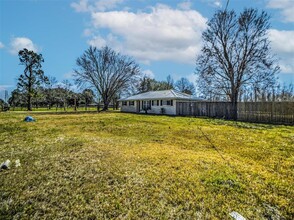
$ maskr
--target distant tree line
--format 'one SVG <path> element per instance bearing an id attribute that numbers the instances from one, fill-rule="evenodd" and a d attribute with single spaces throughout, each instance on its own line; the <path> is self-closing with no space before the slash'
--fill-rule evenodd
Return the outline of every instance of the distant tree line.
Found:
<path id="1" fill-rule="evenodd" d="M 62 108 L 72 107 L 76 109 L 82 106 L 86 108 L 96 102 L 98 109 L 101 102 L 104 110 L 107 110 L 111 103 L 117 107 L 117 100 L 122 97 L 150 91 L 174 89 L 178 91 L 192 95 L 196 95 L 208 100 L 221 101 L 231 101 L 233 118 L 237 119 L 237 104 L 241 101 L 294 101 L 294 87 L 292 83 L 280 85 L 276 78 L 280 70 L 275 57 L 271 52 L 270 42 L 268 38 L 269 21 L 270 17 L 266 12 L 248 8 L 238 14 L 233 10 L 225 9 L 216 11 L 213 17 L 207 23 L 207 29 L 202 33 L 203 45 L 200 55 L 196 58 L 196 82 L 190 82 L 187 78 L 183 77 L 176 81 L 169 75 L 165 80 L 160 81 L 142 74 L 139 66 L 133 58 L 115 51 L 107 46 L 101 48 L 89 47 L 76 61 L 76 67 L 74 71 L 74 82 L 77 87 L 74 91 L 72 83 L 67 80 L 59 84 L 55 78 L 45 76 L 41 66 L 44 60 L 42 55 L 26 49 L 19 51 L 20 64 L 24 66 L 24 72 L 19 76 L 17 87 L 12 93 L 8 101 L 11 108 L 20 107 L 29 110 L 33 107 Z M 0 99 L 0 103 L 2 110 L 8 104 Z M 197 91 L 193 84 L 197 84 Z"/>
<path id="2" fill-rule="evenodd" d="M 147 76 L 143 76 L 139 81 L 137 84 L 135 93 L 141 93 L 150 91 L 167 90 L 174 89 L 180 92 L 186 93 L 191 95 L 195 95 L 196 94 L 196 90 L 194 84 L 184 77 L 181 78 L 175 82 L 174 81 L 173 79 L 169 74 L 166 79 L 162 81 L 158 81 L 154 79 Z"/>
<path id="3" fill-rule="evenodd" d="M 83 107 L 86 111 L 89 106 L 97 106 L 99 100 L 92 89 L 87 88 L 78 93 L 73 90 L 73 85 L 70 81 L 66 80 L 60 83 L 57 82 L 56 78 L 52 77 L 48 77 L 48 83 L 41 85 L 36 88 L 34 93 L 31 98 L 31 108 L 46 108 L 49 110 L 53 108 L 61 108 L 65 110 L 69 107 L 74 108 L 79 108 Z M 194 85 L 185 78 L 181 79 L 175 83 L 173 81 L 157 81 L 148 77 L 144 76 L 138 80 L 134 86 L 132 91 L 127 91 L 128 95 L 137 94 L 143 92 L 153 91 L 157 90 L 176 89 L 180 91 L 178 85 L 182 86 L 184 92 L 191 94 L 195 91 Z M 12 110 L 19 106 L 22 109 L 27 109 L 27 96 L 26 92 L 19 89 L 12 90 L 9 100 L 8 98 L 8 103 L 11 109 Z M 118 94 L 109 102 L 116 104 L 118 98 L 123 94 Z M 4 107 L 4 100 L 0 100 L 0 105 Z M 192 89 L 191 90 L 187 90 L 186 86 L 190 86 Z M 183 87 L 182 83 L 183 85 L 183 80 L 185 82 Z M 100 104 L 103 106 L 103 103 Z"/>
<path id="4" fill-rule="evenodd" d="M 66 80 L 59 84 L 54 77 L 49 77 L 49 83 L 38 87 L 31 99 L 33 108 L 62 109 L 66 111 L 68 107 L 88 110 L 90 106 L 95 106 L 97 109 L 100 99 L 95 96 L 94 90 L 86 88 L 80 92 L 74 92 L 73 85 L 70 81 Z M 278 84 L 274 87 L 266 89 L 242 90 L 238 101 L 294 101 L 294 87 L 292 83 L 288 84 Z M 175 89 L 190 94 L 194 94 L 195 89 L 194 85 L 185 78 L 182 78 L 175 83 L 170 77 L 163 81 L 157 81 L 146 76 L 142 76 L 131 90 L 126 90 L 128 95 L 137 94 L 143 92 L 170 89 Z M 5 100 L 0 99 L 0 108 L 3 112 L 9 106 L 12 111 L 16 108 L 27 109 L 26 93 L 17 89 L 13 90 L 6 104 Z M 229 101 L 224 97 L 213 93 L 201 96 L 207 100 L 216 101 Z M 117 99 L 123 94 L 118 94 L 110 103 L 115 103 L 115 107 L 117 107 Z M 183 82 L 186 82 L 184 87 L 182 86 Z M 185 89 L 189 86 L 191 90 Z M 102 107 L 104 103 L 100 103 Z M 179 87 L 181 85 L 183 90 Z"/>
<path id="5" fill-rule="evenodd" d="M 87 110 L 89 106 L 96 106 L 100 111 L 100 105 L 103 110 L 107 110 L 110 103 L 116 108 L 118 108 L 118 99 L 123 96 L 158 90 L 166 90 L 173 89 L 193 95 L 195 94 L 195 85 L 186 78 L 182 78 L 175 82 L 170 75 L 164 81 L 159 81 L 141 74 L 138 65 L 129 57 L 121 55 L 108 47 L 104 47 L 101 49 L 90 47 L 82 56 L 77 59 L 77 65 L 79 68 L 75 70 L 75 84 L 79 87 L 74 89 L 73 83 L 68 80 L 58 82 L 55 77 L 45 76 L 41 64 L 44 60 L 42 54 L 36 54 L 35 52 L 24 49 L 19 52 L 20 65 L 24 65 L 24 73 L 20 75 L 16 89 L 12 92 L 6 104 L 2 99 L 0 103 L 2 110 L 9 105 L 12 110 L 19 108 L 23 110 L 32 110 L 32 108 L 62 109 L 65 111 L 70 107 L 76 110 L 81 107 Z M 78 88 L 81 92 L 77 92 Z"/>
<path id="6" fill-rule="evenodd" d="M 68 107 L 75 108 L 79 108 L 83 107 L 86 111 L 90 105 L 97 105 L 97 99 L 94 93 L 91 89 L 85 89 L 81 92 L 74 92 L 72 88 L 72 84 L 67 80 L 61 83 L 57 83 L 55 78 L 51 77 L 50 81 L 56 83 L 52 84 L 50 83 L 45 85 L 41 85 L 35 89 L 35 91 L 31 98 L 31 107 L 36 108 L 46 108 L 49 110 L 55 108 L 61 108 L 66 111 Z M 27 96 L 26 92 L 22 91 L 18 89 L 13 90 L 9 99 L 8 100 L 8 104 L 13 111 L 16 107 L 20 107 L 22 109 L 27 109 L 27 102 L 26 98 Z"/>
<path id="7" fill-rule="evenodd" d="M 240 89 L 240 93 L 238 98 L 238 102 L 250 102 L 271 101 L 294 101 L 294 86 L 292 82 L 288 83 L 283 83 L 275 82 L 274 85 L 263 87 L 256 86 L 256 87 L 245 86 Z M 202 91 L 201 96 L 203 98 L 207 100 L 214 101 L 230 101 L 229 97 L 220 93 L 217 93 L 213 91 L 207 90 L 206 91 Z"/>

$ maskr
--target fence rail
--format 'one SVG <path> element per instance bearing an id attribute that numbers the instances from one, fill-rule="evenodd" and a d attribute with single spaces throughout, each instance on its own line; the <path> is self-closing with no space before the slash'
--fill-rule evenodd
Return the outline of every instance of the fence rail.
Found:
<path id="1" fill-rule="evenodd" d="M 294 124 L 294 102 L 238 102 L 238 120 L 242 121 L 255 122 L 269 123 L 286 124 Z M 177 102 L 177 114 L 185 116 L 203 116 L 217 118 L 232 119 L 232 106 L 230 102 Z"/>

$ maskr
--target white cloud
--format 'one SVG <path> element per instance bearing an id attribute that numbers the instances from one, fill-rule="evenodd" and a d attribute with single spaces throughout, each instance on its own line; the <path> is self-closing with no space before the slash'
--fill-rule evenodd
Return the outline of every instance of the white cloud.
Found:
<path id="1" fill-rule="evenodd" d="M 267 6 L 267 7 L 276 9 L 280 9 L 282 12 L 283 17 L 284 15 L 284 21 L 287 22 L 294 22 L 294 1 L 292 0 L 269 0 Z"/>
<path id="2" fill-rule="evenodd" d="M 294 31 L 281 31 L 273 29 L 269 30 L 269 38 L 271 42 L 272 47 L 274 54 L 275 52 L 280 59 L 280 63 L 281 71 L 285 73 L 290 73 L 294 74 Z"/>
<path id="3" fill-rule="evenodd" d="M 117 37 L 110 33 L 104 38 L 99 35 L 94 36 L 93 38 L 87 41 L 88 44 L 95 47 L 100 48 L 105 46 L 110 45 L 118 51 L 124 50 L 122 48 L 122 47 L 121 43 L 118 41 Z"/>
<path id="4" fill-rule="evenodd" d="M 107 37 L 97 36 L 91 39 L 88 43 L 94 46 L 100 46 L 104 44 L 107 44 L 115 49 L 118 49 L 146 63 L 156 60 L 170 60 L 185 63 L 194 63 L 196 53 L 200 51 L 201 47 L 201 36 L 202 32 L 206 27 L 206 20 L 201 14 L 194 10 L 185 10 L 173 9 L 165 5 L 160 4 L 155 7 L 153 7 L 150 13 L 140 11 L 136 13 L 124 11 L 96 12 L 92 14 L 92 20 L 94 28 L 98 29 L 102 28 L 107 29 L 112 33 L 111 38 L 108 35 Z"/>
<path id="5" fill-rule="evenodd" d="M 176 6 L 179 6 L 177 7 L 183 10 L 190 10 L 192 6 L 192 5 L 191 1 L 185 1 L 181 3 L 180 3 Z"/>
<path id="6" fill-rule="evenodd" d="M 38 48 L 37 47 L 29 38 L 23 37 L 16 37 L 11 40 L 10 47 L 10 53 L 16 55 L 17 55 L 19 51 L 25 48 L 29 50 L 31 50 L 35 52 L 38 52 Z"/>
<path id="7" fill-rule="evenodd" d="M 147 70 L 142 71 L 143 75 L 148 77 L 154 79 L 155 77 L 154 73 L 150 70 L 149 69 Z"/>
<path id="8" fill-rule="evenodd" d="M 1 49 L 5 47 L 3 43 L 1 41 L 0 43 L 0 49 Z"/>
<path id="9" fill-rule="evenodd" d="M 116 8 L 118 5 L 124 2 L 124 0 L 99 0 L 95 2 L 94 0 L 78 0 L 80 1 L 71 3 L 71 7 L 75 9 L 76 12 L 88 12 L 101 11 L 105 11 L 107 10 Z"/>
<path id="10" fill-rule="evenodd" d="M 222 2 L 221 1 L 223 0 L 201 0 L 202 2 L 208 4 L 210 6 L 216 8 L 214 7 L 218 8 L 221 8 L 222 6 Z"/>
<path id="11" fill-rule="evenodd" d="M 222 5 L 221 0 L 217 0 L 213 2 L 213 5 L 216 7 L 220 7 L 218 8 L 222 7 Z"/>
<path id="12" fill-rule="evenodd" d="M 97 10 L 102 11 L 106 11 L 106 10 L 115 8 L 125 0 L 100 0 L 95 3 L 95 5 Z"/>
<path id="13" fill-rule="evenodd" d="M 98 36 L 93 37 L 90 41 L 89 39 L 87 43 L 92 46 L 98 47 L 99 48 L 107 45 L 107 43 L 105 39 L 98 35 Z"/>
<path id="14" fill-rule="evenodd" d="M 75 9 L 76 12 L 86 12 L 91 11 L 91 7 L 88 2 L 88 0 L 80 0 L 78 3 L 76 2 L 71 3 L 71 7 Z"/>

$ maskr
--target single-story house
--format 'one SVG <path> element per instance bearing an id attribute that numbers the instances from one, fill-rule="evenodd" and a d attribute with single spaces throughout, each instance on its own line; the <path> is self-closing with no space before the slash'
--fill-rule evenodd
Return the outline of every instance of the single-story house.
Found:
<path id="1" fill-rule="evenodd" d="M 161 91 L 152 91 L 144 93 L 139 94 L 125 98 L 119 99 L 122 112 L 145 113 L 158 114 L 177 115 L 179 111 L 177 111 L 177 102 L 181 102 L 198 101 L 202 100 L 202 99 L 194 97 L 188 94 L 180 92 L 173 90 L 163 90 Z"/>

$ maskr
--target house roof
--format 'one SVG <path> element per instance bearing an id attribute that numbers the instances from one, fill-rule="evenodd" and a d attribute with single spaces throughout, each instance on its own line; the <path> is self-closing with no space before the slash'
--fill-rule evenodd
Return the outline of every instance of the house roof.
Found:
<path id="1" fill-rule="evenodd" d="M 185 93 L 179 92 L 175 90 L 163 90 L 161 91 L 152 91 L 144 93 L 139 94 L 125 98 L 121 99 L 119 99 L 119 101 L 123 101 L 142 100 L 151 100 L 164 99 L 168 99 L 193 100 L 201 100 L 200 98 L 192 97 L 194 96 Z"/>

